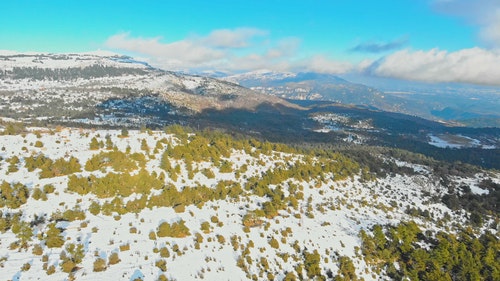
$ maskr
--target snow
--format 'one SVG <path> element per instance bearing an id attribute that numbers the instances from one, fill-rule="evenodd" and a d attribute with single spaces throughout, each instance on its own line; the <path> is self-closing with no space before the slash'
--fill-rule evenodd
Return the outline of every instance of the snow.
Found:
<path id="1" fill-rule="evenodd" d="M 194 280 L 203 278 L 209 280 L 247 280 L 246 273 L 235 264 L 242 250 L 233 250 L 230 241 L 232 236 L 237 236 L 242 246 L 252 241 L 256 245 L 249 250 L 254 265 L 248 265 L 250 274 L 259 274 L 258 262 L 264 256 L 269 262 L 270 271 L 276 273 L 277 279 L 284 278 L 284 271 L 293 271 L 296 264 L 292 257 L 286 262 L 279 257 L 279 253 L 297 254 L 292 246 L 296 240 L 302 249 L 317 250 L 322 255 L 322 270 L 330 269 L 335 273 L 337 269 L 336 256 L 347 255 L 355 261 L 358 276 L 368 280 L 375 280 L 364 261 L 356 256 L 355 249 L 362 245 L 358 234 L 361 229 L 369 229 L 375 224 L 395 224 L 405 220 L 414 220 L 424 228 L 435 229 L 442 227 L 420 217 L 413 217 L 405 213 L 407 206 L 429 210 L 436 219 L 450 213 L 452 219 L 448 227 L 453 228 L 451 224 L 465 222 L 466 218 L 463 214 L 453 212 L 441 203 L 434 203 L 429 199 L 434 195 L 444 194 L 447 190 L 431 177 L 424 174 L 412 176 L 398 175 L 369 182 L 362 181 L 358 176 L 339 182 L 329 181 L 319 184 L 314 180 L 310 182 L 292 181 L 301 188 L 304 196 L 298 209 L 288 208 L 272 219 L 264 219 L 268 226 L 250 228 L 250 233 L 245 233 L 242 226 L 242 218 L 247 212 L 258 208 L 269 199 L 252 195 L 240 198 L 208 202 L 201 207 L 187 206 L 185 212 L 177 213 L 171 208 L 161 208 L 145 209 L 136 214 L 128 213 L 119 216 L 92 215 L 87 209 L 92 201 L 104 202 L 111 199 L 99 199 L 92 195 L 81 196 L 66 190 L 68 176 L 39 179 L 38 171 L 28 172 L 21 162 L 18 172 L 7 174 L 8 163 L 0 160 L 0 175 L 3 181 L 24 183 L 31 189 L 52 183 L 57 190 L 46 201 L 30 199 L 21 208 L 23 220 L 29 221 L 36 215 L 50 217 L 53 212 L 79 207 L 86 212 L 85 227 L 81 221 L 59 222 L 58 226 L 63 227 L 66 243 L 83 243 L 86 255 L 75 274 L 76 280 L 133 280 L 138 277 L 148 280 L 156 280 L 162 272 L 155 265 L 156 260 L 163 259 L 168 263 L 165 276 L 179 280 Z M 159 164 L 163 150 L 153 155 L 152 150 L 159 139 L 166 138 L 169 145 L 177 145 L 176 137 L 160 131 L 145 132 L 130 130 L 128 138 L 120 138 L 119 130 L 93 130 L 66 128 L 56 132 L 50 132 L 43 128 L 30 128 L 31 132 L 24 135 L 0 136 L 0 156 L 4 159 L 17 155 L 20 159 L 40 152 L 53 159 L 72 156 L 77 157 L 82 165 L 99 151 L 88 150 L 90 141 L 94 136 L 101 140 L 108 134 L 118 149 L 124 151 L 128 145 L 132 152 L 141 152 L 141 140 L 145 139 L 151 150 L 146 169 L 160 173 Z M 54 275 L 46 275 L 41 257 L 33 255 L 30 250 L 10 250 L 8 245 L 17 240 L 11 230 L 0 234 L 0 257 L 7 257 L 0 274 L 7 279 L 28 280 L 63 280 L 69 276 L 58 267 L 61 249 L 44 247 L 44 253 L 49 256 L 48 264 L 57 266 Z M 193 186 L 197 182 L 210 187 L 215 186 L 218 181 L 230 179 L 244 184 L 246 178 L 263 173 L 290 157 L 295 162 L 303 156 L 277 152 L 272 155 L 262 155 L 257 159 L 243 151 L 233 151 L 229 159 L 236 170 L 248 162 L 248 169 L 239 179 L 232 173 L 221 173 L 209 162 L 196 163 L 193 168 L 203 169 L 212 167 L 216 175 L 215 179 L 208 179 L 199 173 L 191 180 L 187 178 L 187 171 L 183 168 L 179 179 L 174 183 L 179 189 L 185 186 Z M 192 235 L 185 238 L 171 238 L 167 237 L 151 240 L 147 237 L 150 231 L 155 231 L 160 223 L 165 221 L 171 223 L 183 219 Z M 114 252 L 118 252 L 121 260 L 118 264 L 111 265 L 103 272 L 93 272 L 93 263 L 97 256 L 107 258 Z M 210 221 L 212 216 L 216 216 L 222 224 L 210 223 L 212 230 L 209 234 L 200 231 L 201 222 Z M 168 258 L 162 258 L 152 250 L 167 247 L 172 255 Z M 472 187 L 473 192 L 480 192 L 473 186 L 481 180 L 480 176 L 462 180 Z M 194 233 L 201 233 L 204 239 L 199 250 L 195 249 Z M 398 161 L 398 165 L 412 166 L 416 170 L 429 171 L 426 167 Z M 272 238 L 278 239 L 280 245 L 278 250 L 271 248 L 268 241 Z M 289 227 L 291 231 L 284 244 L 280 232 Z M 102 171 L 90 172 L 82 171 L 81 176 L 95 175 L 104 176 Z M 35 235 L 46 230 L 42 224 L 35 227 Z M 31 269 L 27 271 L 19 270 L 24 263 L 31 263 Z M 44 145 L 41 149 L 32 145 L 39 139 Z M 120 246 L 130 244 L 130 250 L 120 252 Z M 311 204 L 313 217 L 307 217 L 308 204 Z M 217 240 L 218 235 L 224 236 L 226 243 L 220 244 Z M 176 244 L 181 251 L 175 254 L 172 248 Z M 41 244 L 35 237 L 29 245 Z M 130 227 L 137 227 L 137 233 L 130 233 Z M 3 208 L 3 212 L 20 211 Z"/>
<path id="2" fill-rule="evenodd" d="M 96 52 L 80 53 L 56 54 L 44 53 L 12 53 L 6 52 L 0 55 L 5 56 L 4 58 L 0 59 L 0 70 L 11 70 L 15 67 L 27 67 L 51 69 L 57 69 L 75 67 L 79 67 L 83 68 L 97 64 L 100 65 L 118 67 L 130 67 L 142 69 L 149 67 L 141 62 L 130 62 L 126 63 L 118 61 L 115 58 L 117 54 L 105 51 L 94 51 Z"/>
<path id="3" fill-rule="evenodd" d="M 287 78 L 292 78 L 297 76 L 297 73 L 285 72 L 281 72 L 270 70 L 263 69 L 259 70 L 228 76 L 223 78 L 224 80 L 229 81 L 234 83 L 238 83 L 238 81 L 253 80 L 261 80 L 266 81 L 281 80 Z"/>
<path id="4" fill-rule="evenodd" d="M 447 135 L 447 134 L 440 136 L 436 136 L 431 134 L 427 136 L 430 138 L 429 144 L 440 148 L 455 148 L 457 149 L 469 147 L 476 147 L 484 149 L 496 149 L 496 145 L 483 144 L 480 140 L 469 137 L 462 135 Z M 449 139 L 452 138 L 457 138 L 458 140 Z M 443 139 L 445 138 L 450 140 Z"/>
<path id="5" fill-rule="evenodd" d="M 463 145 L 453 144 L 452 144 L 438 137 L 433 135 L 429 135 L 430 140 L 429 144 L 440 148 L 461 148 L 462 146 Z"/>

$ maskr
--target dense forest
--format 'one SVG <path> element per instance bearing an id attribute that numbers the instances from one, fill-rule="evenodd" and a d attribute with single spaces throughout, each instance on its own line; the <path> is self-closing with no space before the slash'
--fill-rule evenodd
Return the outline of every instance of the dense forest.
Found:
<path id="1" fill-rule="evenodd" d="M 23 79 L 45 80 L 58 81 L 68 81 L 80 79 L 88 79 L 106 77 L 111 77 L 127 75 L 141 75 L 145 74 L 145 71 L 135 68 L 119 68 L 95 64 L 90 66 L 78 68 L 63 68 L 57 69 L 29 67 L 15 67 L 9 71 L 0 71 L 0 78 Z"/>

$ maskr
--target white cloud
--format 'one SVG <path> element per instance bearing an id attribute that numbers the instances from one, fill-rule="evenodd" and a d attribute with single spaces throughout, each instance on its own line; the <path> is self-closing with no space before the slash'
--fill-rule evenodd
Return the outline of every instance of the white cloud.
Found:
<path id="1" fill-rule="evenodd" d="M 109 37 L 105 43 L 105 46 L 110 48 L 132 52 L 151 57 L 152 61 L 160 64 L 164 67 L 179 68 L 188 67 L 199 64 L 216 61 L 225 57 L 225 53 L 223 51 L 213 48 L 207 47 L 190 40 L 183 40 L 170 43 L 160 43 L 160 37 L 152 38 L 133 38 L 127 33 L 121 33 Z"/>
<path id="2" fill-rule="evenodd" d="M 349 62 L 333 60 L 323 55 L 317 55 L 312 57 L 304 59 L 298 62 L 293 65 L 293 69 L 296 71 L 309 72 L 314 72 L 334 74 L 340 74 L 348 72 L 355 70 L 355 65 Z"/>
<path id="3" fill-rule="evenodd" d="M 119 33 L 108 38 L 104 45 L 109 48 L 134 53 L 134 55 L 149 57 L 148 62 L 156 66 L 169 70 L 196 70 L 214 69 L 232 72 L 265 69 L 280 71 L 309 71 L 333 73 L 343 73 L 353 69 L 352 63 L 340 62 L 330 59 L 325 56 L 315 56 L 300 60 L 296 59 L 300 42 L 298 38 L 285 38 L 275 41 L 269 40 L 267 32 L 262 30 L 250 28 L 238 28 L 236 29 L 227 29 L 215 30 L 203 37 L 192 37 L 173 42 L 163 43 L 161 37 L 149 38 L 133 37 L 128 33 Z"/>
<path id="4" fill-rule="evenodd" d="M 374 63 L 369 67 L 369 71 L 373 74 L 381 76 L 412 80 L 416 80 L 430 82 L 455 82 L 496 85 L 500 85 L 500 51 L 492 50 L 488 50 L 476 47 L 476 48 L 465 49 L 454 52 L 449 52 L 437 49 L 433 49 L 428 51 L 417 51 L 403 50 L 392 54 Z"/>
<path id="5" fill-rule="evenodd" d="M 162 42 L 162 37 L 147 38 L 137 37 L 133 37 L 128 33 L 119 33 L 108 38 L 104 44 L 108 48 L 127 52 L 131 52 L 137 55 L 149 57 L 148 62 L 159 67 L 170 70 L 181 70 L 198 69 L 217 68 L 221 70 L 227 70 L 231 68 L 237 67 L 237 65 L 228 61 L 236 58 L 244 61 L 244 57 L 237 57 L 238 51 L 251 48 L 252 42 L 256 38 L 265 36 L 267 32 L 262 30 L 251 28 L 238 28 L 236 29 L 226 29 L 214 30 L 206 36 L 193 36 L 178 41 L 170 42 Z M 279 57 L 279 43 L 277 49 L 269 48 L 270 56 Z M 262 63 L 270 58 L 263 55 L 261 59 L 253 57 Z M 258 66 L 259 62 L 252 62 L 253 65 Z M 252 56 L 246 55 L 251 60 Z M 242 65 L 248 65 L 248 62 Z"/>
<path id="6" fill-rule="evenodd" d="M 339 74 L 350 72 L 366 71 L 372 75 L 430 82 L 457 82 L 483 84 L 500 85 L 500 50 L 477 48 L 465 49 L 453 52 L 437 49 L 422 51 L 403 50 L 388 55 L 377 61 L 366 60 L 356 64 L 346 61 L 335 60 L 323 54 L 297 59 L 299 52 L 300 40 L 296 38 L 284 38 L 273 43 L 264 32 L 256 29 L 238 29 L 228 30 L 216 30 L 203 37 L 193 37 L 173 42 L 163 43 L 160 37 L 150 38 L 133 37 L 127 33 L 116 34 L 108 38 L 105 45 L 110 48 L 134 53 L 134 56 L 147 57 L 149 62 L 153 65 L 168 70 L 202 70 L 215 69 L 221 71 L 233 72 L 250 71 L 264 69 L 280 71 L 288 71 L 303 72 L 307 71 L 324 73 Z M 498 35 L 500 28 L 492 31 L 488 36 Z M 253 40 L 257 40 L 256 44 L 251 44 Z"/>
<path id="7" fill-rule="evenodd" d="M 215 30 L 210 33 L 207 37 L 201 39 L 201 43 L 203 43 L 214 47 L 227 48 L 243 48 L 249 46 L 249 41 L 254 37 L 259 36 L 263 36 L 267 34 L 267 32 L 263 30 L 252 28 L 238 28 L 234 29 L 225 29 Z"/>

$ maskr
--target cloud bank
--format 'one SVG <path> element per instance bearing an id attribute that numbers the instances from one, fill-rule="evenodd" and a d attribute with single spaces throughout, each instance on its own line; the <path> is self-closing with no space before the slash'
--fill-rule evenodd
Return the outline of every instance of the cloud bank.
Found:
<path id="1" fill-rule="evenodd" d="M 367 71 L 371 74 L 388 77 L 429 82 L 455 82 L 494 85 L 500 85 L 500 51 L 490 50 L 474 47 L 476 48 L 465 49 L 454 52 L 448 52 L 443 50 L 435 49 L 427 51 L 418 51 L 404 50 L 396 52 L 383 58 L 367 67 Z"/>
<path id="2" fill-rule="evenodd" d="M 301 41 L 297 38 L 282 38 L 276 41 L 271 40 L 267 31 L 253 28 L 216 29 L 205 36 L 195 36 L 172 42 L 163 42 L 163 38 L 159 37 L 150 38 L 134 37 L 129 33 L 120 33 L 109 37 L 103 45 L 108 48 L 148 57 L 151 64 L 169 70 L 183 70 L 181 71 L 215 69 L 221 71 L 236 72 L 266 69 L 281 71 L 295 70 L 300 71 L 313 71 L 333 73 L 343 73 L 348 71 L 353 67 L 348 63 L 335 61 L 324 55 L 313 56 L 308 58 L 296 59 Z"/>
<path id="3" fill-rule="evenodd" d="M 369 75 L 427 82 L 453 82 L 495 85 L 500 85 L 500 49 L 487 49 L 478 47 L 450 52 L 436 48 L 429 50 L 416 50 L 406 49 L 390 53 L 377 60 L 365 60 L 358 63 L 333 59 L 326 53 L 300 57 L 300 47 L 301 41 L 297 38 L 284 38 L 272 41 L 268 31 L 253 28 L 217 29 L 204 36 L 195 36 L 172 42 L 165 42 L 159 37 L 150 38 L 134 37 L 127 33 L 119 33 L 108 38 L 105 43 L 106 48 L 123 51 L 146 58 L 150 64 L 167 70 L 186 71 L 215 70 L 231 73 L 266 69 L 270 70 L 302 72 L 306 71 L 335 74 L 362 72 Z M 352 49 L 356 51 L 373 53 L 388 52 L 405 44 L 407 40 L 400 39 L 387 43 L 362 43 Z M 492 38 L 500 33 L 499 28 L 492 31 L 488 36 Z M 462 0 L 447 0 L 453 2 Z M 487 28 L 482 32 L 489 32 Z"/>

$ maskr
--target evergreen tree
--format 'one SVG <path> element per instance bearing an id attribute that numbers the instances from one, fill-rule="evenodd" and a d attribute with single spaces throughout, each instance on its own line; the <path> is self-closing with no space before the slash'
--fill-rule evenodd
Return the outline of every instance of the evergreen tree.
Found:
<path id="1" fill-rule="evenodd" d="M 98 150 L 100 147 L 100 145 L 96 138 L 97 137 L 93 137 L 91 140 L 90 144 L 89 146 L 90 150 Z"/>
<path id="2" fill-rule="evenodd" d="M 61 234 L 62 231 L 58 228 L 56 227 L 54 223 L 48 225 L 48 229 L 46 233 L 45 242 L 46 246 L 50 248 L 60 248 L 64 243 L 64 239 L 62 235 Z"/>
<path id="3" fill-rule="evenodd" d="M 123 138 L 125 138 L 129 136 L 129 132 L 127 128 L 125 127 L 124 126 L 121 130 L 121 135 L 119 135 Z"/>

